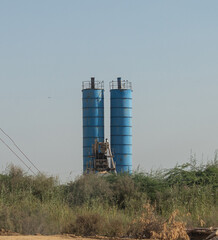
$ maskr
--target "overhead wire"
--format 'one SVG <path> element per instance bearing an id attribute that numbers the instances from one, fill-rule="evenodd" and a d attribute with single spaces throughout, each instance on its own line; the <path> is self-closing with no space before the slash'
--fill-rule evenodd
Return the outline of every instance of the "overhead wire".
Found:
<path id="1" fill-rule="evenodd" d="M 14 145 L 21 153 L 28 161 L 38 172 L 39 173 L 41 174 L 40 170 L 35 166 L 35 165 L 29 158 L 18 146 L 12 138 L 1 128 L 0 129 L 0 130 L 3 134 L 9 138 Z"/>
<path id="2" fill-rule="evenodd" d="M 32 171 L 32 169 L 21 159 L 15 151 L 12 150 L 14 149 L 11 149 L 9 145 L 0 137 L 0 141 L 15 155 L 29 170 L 35 175 L 36 175 L 34 171 Z"/>

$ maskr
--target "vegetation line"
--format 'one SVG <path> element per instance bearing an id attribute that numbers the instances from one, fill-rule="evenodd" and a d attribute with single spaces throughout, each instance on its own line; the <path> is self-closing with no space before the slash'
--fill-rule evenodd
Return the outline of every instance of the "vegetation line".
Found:
<path id="1" fill-rule="evenodd" d="M 189 239 L 185 228 L 204 227 L 217 227 L 218 219 L 218 164 L 216 158 L 214 161 L 205 165 L 197 166 L 194 161 L 182 165 L 178 165 L 172 169 L 159 171 L 154 173 L 137 172 L 131 175 L 125 174 L 100 177 L 92 174 L 78 177 L 75 181 L 64 184 L 60 184 L 57 178 L 51 177 L 41 174 L 34 176 L 29 175 L 19 168 L 11 165 L 4 174 L 0 174 L 0 228 L 24 234 L 48 234 L 69 233 L 86 236 L 101 235 L 112 237 L 124 237 L 166 239 Z"/>

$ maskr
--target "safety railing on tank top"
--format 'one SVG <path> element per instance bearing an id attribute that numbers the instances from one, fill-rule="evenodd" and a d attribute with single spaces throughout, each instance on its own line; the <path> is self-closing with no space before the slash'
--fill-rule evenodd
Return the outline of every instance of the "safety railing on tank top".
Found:
<path id="1" fill-rule="evenodd" d="M 113 89 L 128 89 L 132 90 L 132 83 L 127 80 L 121 80 L 119 81 L 111 81 L 109 86 L 110 86 L 111 91 Z"/>
<path id="2" fill-rule="evenodd" d="M 82 83 L 82 87 L 83 91 L 85 89 L 104 89 L 104 82 L 102 81 L 94 81 L 94 83 L 90 81 L 83 81 Z"/>

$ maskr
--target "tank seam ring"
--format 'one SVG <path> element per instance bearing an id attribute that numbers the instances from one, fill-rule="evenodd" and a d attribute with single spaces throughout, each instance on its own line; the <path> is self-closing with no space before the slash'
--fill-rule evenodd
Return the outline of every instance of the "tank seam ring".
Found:
<path id="1" fill-rule="evenodd" d="M 110 109 L 120 109 L 118 108 L 125 109 L 132 109 L 132 107 L 112 107 L 114 106 L 110 107 Z"/>
<path id="2" fill-rule="evenodd" d="M 119 156 L 117 155 L 122 156 L 127 155 L 132 156 L 132 153 L 116 153 L 116 156 Z M 116 157 L 115 158 L 116 160 Z"/>
<path id="3" fill-rule="evenodd" d="M 82 118 L 104 118 L 104 116 L 85 116 Z"/>
<path id="4" fill-rule="evenodd" d="M 133 117 L 125 116 L 111 116 L 111 120 L 113 118 L 131 118 Z"/>
<path id="5" fill-rule="evenodd" d="M 117 127 L 128 127 L 132 128 L 132 124 L 131 126 L 121 125 L 111 125 L 111 129 L 113 126 L 114 128 Z"/>
<path id="6" fill-rule="evenodd" d="M 115 98 L 111 97 L 111 100 L 115 100 L 113 99 L 118 100 L 116 99 L 123 100 L 128 99 L 132 100 L 134 98 Z"/>
<path id="7" fill-rule="evenodd" d="M 116 144 L 116 146 L 132 146 L 132 144 Z M 112 143 L 111 147 L 113 145 Z M 114 145 L 115 145 L 115 144 L 114 143 Z"/>
<path id="8" fill-rule="evenodd" d="M 82 98 L 82 100 L 93 100 L 91 99 L 98 100 L 104 100 L 104 98 L 100 97 L 98 98 Z"/>
<path id="9" fill-rule="evenodd" d="M 104 127 L 104 125 L 83 125 L 83 127 Z"/>
<path id="10" fill-rule="evenodd" d="M 124 136 L 128 136 L 132 137 L 132 135 L 116 135 L 112 134 L 114 135 L 111 134 L 111 137 L 115 137 Z"/>
<path id="11" fill-rule="evenodd" d="M 91 109 L 89 108 L 94 109 L 104 109 L 104 107 L 84 107 L 81 109 Z"/>

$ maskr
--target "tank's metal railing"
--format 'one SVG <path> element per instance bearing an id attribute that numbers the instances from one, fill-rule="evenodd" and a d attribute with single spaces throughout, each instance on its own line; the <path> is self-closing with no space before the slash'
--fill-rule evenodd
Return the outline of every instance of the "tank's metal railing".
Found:
<path id="1" fill-rule="evenodd" d="M 83 91 L 85 89 L 104 89 L 104 82 L 102 81 L 93 81 L 95 82 L 89 81 L 83 81 L 82 83 L 82 87 Z"/>
<path id="2" fill-rule="evenodd" d="M 119 80 L 115 81 L 111 81 L 110 84 L 110 89 L 128 89 L 132 90 L 132 83 L 127 80 Z"/>

